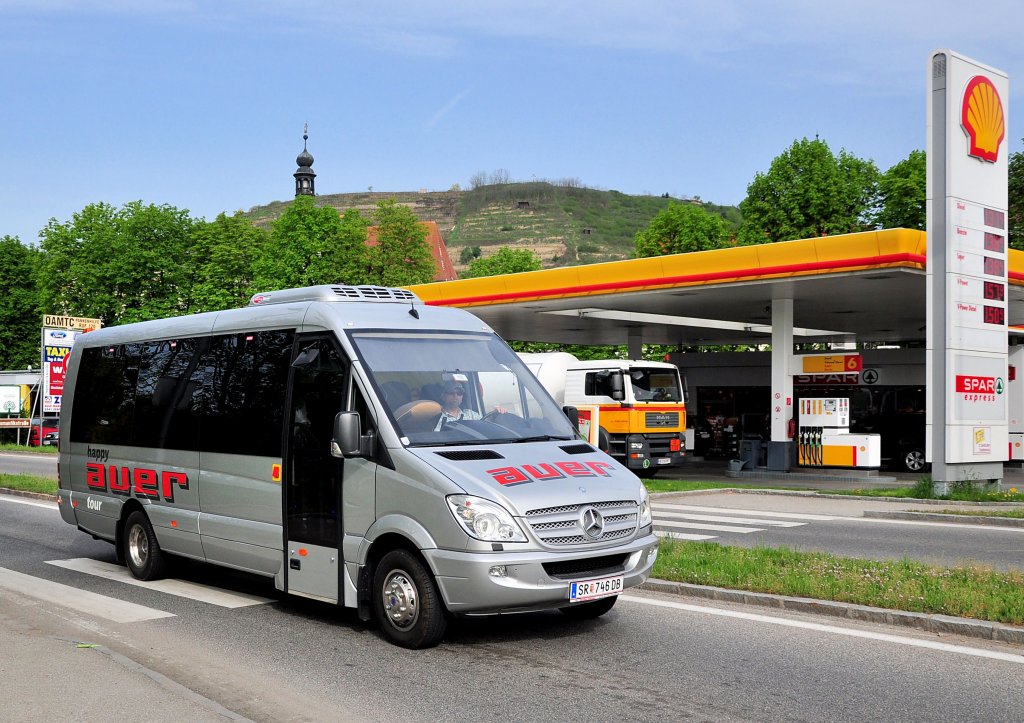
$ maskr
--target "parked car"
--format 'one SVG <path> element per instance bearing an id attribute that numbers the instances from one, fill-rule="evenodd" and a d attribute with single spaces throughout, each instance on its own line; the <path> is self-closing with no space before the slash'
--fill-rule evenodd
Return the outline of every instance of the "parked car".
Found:
<path id="1" fill-rule="evenodd" d="M 41 446 L 41 439 L 43 444 L 46 444 L 45 439 L 47 435 L 51 434 L 56 435 L 58 431 L 57 423 L 56 419 L 32 419 L 32 425 L 29 430 L 29 446 Z M 56 436 L 52 443 L 56 445 Z"/>
<path id="2" fill-rule="evenodd" d="M 44 434 L 42 442 L 42 446 L 57 446 L 59 441 L 59 429 L 58 431 L 54 431 Z"/>

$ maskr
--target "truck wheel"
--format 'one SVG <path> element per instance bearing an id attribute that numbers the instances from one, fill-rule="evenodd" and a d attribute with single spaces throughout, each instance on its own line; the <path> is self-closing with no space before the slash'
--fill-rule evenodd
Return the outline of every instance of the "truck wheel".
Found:
<path id="1" fill-rule="evenodd" d="M 128 567 L 134 577 L 140 580 L 156 580 L 163 576 L 166 566 L 166 556 L 161 550 L 148 517 L 141 511 L 135 511 L 127 519 L 122 540 L 124 557 Z"/>
<path id="2" fill-rule="evenodd" d="M 610 437 L 604 428 L 600 428 L 598 438 L 598 447 L 600 451 L 610 455 Z"/>
<path id="3" fill-rule="evenodd" d="M 578 604 L 566 607 L 560 608 L 560 612 L 567 617 L 573 620 L 588 620 L 596 618 L 603 615 L 611 610 L 619 596 L 616 595 L 590 602 Z"/>
<path id="4" fill-rule="evenodd" d="M 442 601 L 431 574 L 417 557 L 408 551 L 399 549 L 387 553 L 377 565 L 374 577 L 374 607 L 377 619 L 383 633 L 394 643 L 402 647 L 414 649 L 431 647 L 439 643 L 444 634 L 447 623 Z"/>
<path id="5" fill-rule="evenodd" d="M 633 470 L 634 474 L 639 477 L 643 479 L 650 479 L 655 477 L 657 473 L 659 468 L 653 467 L 647 467 L 649 468 L 644 468 Z"/>

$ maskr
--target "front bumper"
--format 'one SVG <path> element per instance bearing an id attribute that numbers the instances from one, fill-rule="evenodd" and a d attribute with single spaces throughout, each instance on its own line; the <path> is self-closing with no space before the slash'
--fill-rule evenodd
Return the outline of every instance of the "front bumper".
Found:
<path id="1" fill-rule="evenodd" d="M 658 538 L 651 533 L 623 545 L 591 551 L 575 552 L 548 551 L 481 553 L 435 549 L 422 551 L 433 571 L 448 610 L 456 614 L 488 614 L 535 611 L 568 606 L 569 582 L 622 574 L 625 589 L 639 585 L 648 578 L 657 556 Z M 608 556 L 627 555 L 622 571 L 554 577 L 548 574 L 543 564 Z M 507 574 L 503 577 L 492 576 L 489 572 L 494 566 L 504 566 Z"/>

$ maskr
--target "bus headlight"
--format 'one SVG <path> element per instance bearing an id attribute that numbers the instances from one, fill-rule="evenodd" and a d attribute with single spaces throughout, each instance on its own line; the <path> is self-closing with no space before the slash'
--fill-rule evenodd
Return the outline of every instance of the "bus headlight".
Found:
<path id="1" fill-rule="evenodd" d="M 445 498 L 453 514 L 470 536 L 483 541 L 494 542 L 527 542 L 526 537 L 515 520 L 502 506 L 482 498 L 466 495 L 451 495 Z"/>
<path id="2" fill-rule="evenodd" d="M 639 514 L 639 527 L 643 528 L 652 524 L 652 512 L 649 492 L 643 484 L 641 484 L 641 498 Z"/>

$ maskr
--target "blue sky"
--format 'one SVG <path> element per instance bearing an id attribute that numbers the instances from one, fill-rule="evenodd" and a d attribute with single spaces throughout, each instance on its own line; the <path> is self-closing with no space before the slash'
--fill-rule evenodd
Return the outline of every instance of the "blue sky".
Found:
<path id="1" fill-rule="evenodd" d="M 589 186 L 631 193 L 668 193 L 724 204 L 739 204 L 751 179 L 796 139 L 816 136 L 886 169 L 925 144 L 926 63 L 932 49 L 947 47 L 1010 73 L 1009 151 L 1021 151 L 1024 126 L 1016 112 L 1024 85 L 1024 3 L 996 0 L 978 3 L 906 0 L 756 2 L 735 0 L 455 0 L 354 2 L 319 0 L 0 0 L 0 232 L 32 242 L 51 217 L 63 221 L 92 201 L 120 204 L 130 200 L 171 204 L 206 218 L 292 197 L 295 160 L 307 121 L 319 194 L 364 191 L 444 190 L 482 171 L 505 169 L 514 180 L 577 178 Z"/>

